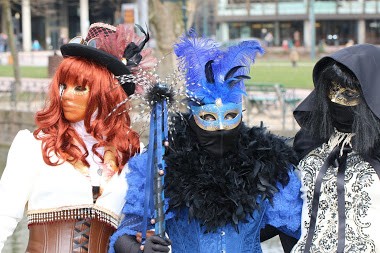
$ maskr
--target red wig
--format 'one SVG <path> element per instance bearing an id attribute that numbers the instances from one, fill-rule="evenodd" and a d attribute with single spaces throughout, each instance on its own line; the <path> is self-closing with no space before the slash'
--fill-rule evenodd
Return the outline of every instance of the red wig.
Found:
<path id="1" fill-rule="evenodd" d="M 99 142 L 92 147 L 92 152 L 104 161 L 104 158 L 96 149 L 103 146 L 107 150 L 113 151 L 116 158 L 116 163 L 120 171 L 132 155 L 139 151 L 139 135 L 130 128 L 130 118 L 128 113 L 129 105 L 128 103 L 120 107 L 110 115 L 109 114 L 118 104 L 127 98 L 127 96 L 112 74 L 104 67 L 82 58 L 76 58 L 70 57 L 64 59 L 59 66 L 53 78 L 49 88 L 49 94 L 44 108 L 40 111 L 36 113 L 35 121 L 38 128 L 33 132 L 36 139 L 42 140 L 42 147 L 43 159 L 48 165 L 55 166 L 60 164 L 65 161 L 74 162 L 80 161 L 87 166 L 90 166 L 86 159 L 88 152 L 83 141 L 65 118 L 63 114 L 59 89 L 59 85 L 65 83 L 72 83 L 79 84 L 83 86 L 89 86 L 90 90 L 90 95 L 84 121 L 84 125 L 87 131 Z M 54 153 L 61 161 L 52 158 Z"/>

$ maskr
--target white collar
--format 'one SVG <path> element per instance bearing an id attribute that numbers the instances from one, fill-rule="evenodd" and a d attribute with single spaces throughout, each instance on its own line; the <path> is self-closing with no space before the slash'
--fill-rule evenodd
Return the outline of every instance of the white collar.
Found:
<path id="1" fill-rule="evenodd" d="M 89 164 L 90 164 L 89 173 L 89 177 L 90 175 L 92 185 L 97 186 L 101 185 L 100 184 L 101 177 L 101 173 L 99 173 L 99 169 L 101 169 L 102 163 L 101 159 L 92 152 L 92 148 L 94 144 L 98 143 L 98 141 L 90 134 L 86 131 L 84 124 L 84 120 L 81 121 L 73 123 L 71 123 L 71 125 L 84 142 L 88 151 L 88 156 L 86 159 Z M 103 156 L 104 154 L 104 147 L 101 147 L 96 150 Z"/>
<path id="2" fill-rule="evenodd" d="M 348 133 L 340 132 L 336 129 L 334 127 L 334 133 L 330 138 L 328 141 L 328 145 L 331 152 L 336 146 L 338 146 L 341 142 L 342 146 L 341 144 L 340 156 L 342 156 L 344 146 L 349 145 L 352 149 L 352 145 L 351 140 L 355 133 Z"/>

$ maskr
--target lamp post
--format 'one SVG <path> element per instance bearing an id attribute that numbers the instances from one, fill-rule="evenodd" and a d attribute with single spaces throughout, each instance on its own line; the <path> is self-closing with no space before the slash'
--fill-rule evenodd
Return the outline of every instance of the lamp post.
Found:
<path id="1" fill-rule="evenodd" d="M 309 12 L 310 30 L 311 37 L 310 50 L 310 56 L 311 60 L 314 60 L 315 58 L 315 36 L 316 38 L 315 31 L 315 15 L 314 0 L 310 0 L 309 5 Z"/>

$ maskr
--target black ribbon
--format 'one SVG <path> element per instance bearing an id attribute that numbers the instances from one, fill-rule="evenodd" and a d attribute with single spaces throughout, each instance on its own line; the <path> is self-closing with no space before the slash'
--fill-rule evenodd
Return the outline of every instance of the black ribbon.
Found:
<path id="1" fill-rule="evenodd" d="M 337 186 L 338 208 L 338 238 L 337 253 L 342 253 L 344 252 L 345 240 L 345 223 L 346 225 L 345 219 L 346 221 L 345 212 L 345 191 L 344 187 L 345 181 L 344 181 L 346 165 L 347 163 L 347 152 L 344 151 L 343 156 L 339 158 L 339 166 L 337 176 Z"/>
<path id="2" fill-rule="evenodd" d="M 344 178 L 347 161 L 347 154 L 351 152 L 351 148 L 345 146 L 343 150 L 343 154 L 340 158 L 339 154 L 341 147 L 336 146 L 329 155 L 324 163 L 321 168 L 317 176 L 315 184 L 312 202 L 311 215 L 309 229 L 305 245 L 304 252 L 306 253 L 310 252 L 311 247 L 314 234 L 316 226 L 319 204 L 320 193 L 324 175 L 331 164 L 338 167 L 337 182 L 338 208 L 338 244 L 337 253 L 344 252 L 345 238 L 345 201 Z"/>

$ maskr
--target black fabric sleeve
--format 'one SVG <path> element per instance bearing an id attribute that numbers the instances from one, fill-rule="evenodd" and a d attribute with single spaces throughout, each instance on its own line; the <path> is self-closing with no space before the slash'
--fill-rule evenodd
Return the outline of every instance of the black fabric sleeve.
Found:
<path id="1" fill-rule="evenodd" d="M 290 253 L 292 249 L 297 242 L 298 240 L 292 237 L 287 235 L 276 228 L 270 225 L 266 225 L 265 228 L 261 229 L 260 234 L 260 242 L 262 242 L 272 238 L 278 235 L 280 239 L 282 247 L 285 253 Z"/>
<path id="2" fill-rule="evenodd" d="M 266 225 L 262 230 L 261 228 L 260 235 L 260 242 L 263 242 L 276 236 L 279 234 L 279 230 L 276 228 L 270 225 Z"/>
<path id="3" fill-rule="evenodd" d="M 284 252 L 285 253 L 290 253 L 295 244 L 298 242 L 298 239 L 297 239 L 286 234 L 281 232 L 279 232 L 279 235 L 280 239 Z"/>
<path id="4" fill-rule="evenodd" d="M 325 140 L 318 139 L 314 137 L 308 132 L 305 129 L 301 128 L 297 133 L 294 138 L 293 147 L 295 151 L 297 154 L 299 161 L 311 151 L 321 145 L 324 141 Z"/>

